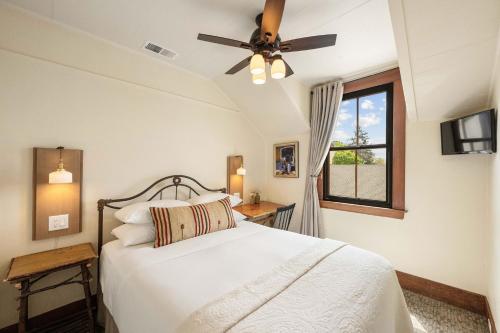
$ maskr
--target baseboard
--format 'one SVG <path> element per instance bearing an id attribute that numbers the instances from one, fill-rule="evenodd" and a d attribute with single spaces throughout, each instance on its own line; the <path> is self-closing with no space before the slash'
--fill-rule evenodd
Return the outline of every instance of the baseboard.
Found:
<path id="1" fill-rule="evenodd" d="M 50 323 L 62 318 L 83 310 L 86 308 L 85 298 L 80 300 L 76 301 L 31 318 L 29 318 L 29 327 L 41 327 L 45 326 Z M 17 323 L 0 329 L 0 333 L 17 333 L 18 331 Z M 92 298 L 92 303 L 95 308 L 96 302 L 96 297 L 95 294 Z"/>
<path id="2" fill-rule="evenodd" d="M 482 295 L 454 287 L 430 280 L 399 271 L 396 271 L 399 282 L 402 288 L 412 291 L 417 293 L 467 310 L 473 312 L 480 314 L 486 317 L 487 315 L 486 297 Z"/>
<path id="3" fill-rule="evenodd" d="M 497 333 L 497 332 L 494 320 L 493 314 L 492 314 L 490 306 L 488 301 L 486 298 L 486 305 L 487 317 L 489 321 L 490 327 L 490 332 L 493 333 Z"/>

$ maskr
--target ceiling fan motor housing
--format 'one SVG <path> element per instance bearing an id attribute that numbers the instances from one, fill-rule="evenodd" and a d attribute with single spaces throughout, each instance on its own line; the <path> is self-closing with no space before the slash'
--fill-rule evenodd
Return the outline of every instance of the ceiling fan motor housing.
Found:
<path id="1" fill-rule="evenodd" d="M 202 34 L 198 34 L 198 39 L 208 42 L 250 50 L 255 54 L 261 54 L 266 63 L 272 63 L 279 59 L 279 72 L 276 68 L 275 74 L 282 74 L 282 69 L 284 66 L 286 73 L 286 77 L 293 75 L 293 71 L 282 57 L 280 53 L 295 52 L 326 47 L 335 45 L 336 39 L 336 34 L 332 34 L 304 37 L 290 40 L 282 41 L 278 32 L 280 23 L 282 18 L 285 4 L 285 0 L 265 0 L 264 12 L 256 16 L 255 21 L 257 28 L 252 34 L 248 43 L 241 41 L 217 36 Z M 238 63 L 228 70 L 225 74 L 234 74 L 251 64 L 253 56 L 249 56 Z"/>

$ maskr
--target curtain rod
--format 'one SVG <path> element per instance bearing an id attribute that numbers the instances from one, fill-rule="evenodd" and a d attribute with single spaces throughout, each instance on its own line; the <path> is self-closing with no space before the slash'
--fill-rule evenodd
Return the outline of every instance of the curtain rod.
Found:
<path id="1" fill-rule="evenodd" d="M 362 79 L 382 73 L 399 67 L 395 64 L 390 66 L 389 66 L 382 69 L 379 69 L 375 71 L 362 73 L 362 74 L 353 75 L 343 80 L 339 78 L 335 80 L 331 80 L 321 83 L 314 85 L 310 88 L 311 90 L 311 94 L 313 93 L 312 90 L 317 87 L 331 83 L 332 83 L 336 82 L 340 80 L 344 83 L 347 83 L 355 81 Z"/>

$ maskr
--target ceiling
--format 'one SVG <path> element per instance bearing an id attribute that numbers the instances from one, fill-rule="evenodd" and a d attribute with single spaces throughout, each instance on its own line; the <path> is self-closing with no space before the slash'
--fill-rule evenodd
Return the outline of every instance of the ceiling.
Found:
<path id="1" fill-rule="evenodd" d="M 280 32 L 283 40 L 318 34 L 338 33 L 337 45 L 329 48 L 286 54 L 285 58 L 296 73 L 286 81 L 300 80 L 304 90 L 314 84 L 337 78 L 347 78 L 361 76 L 398 65 L 401 71 L 409 120 L 439 120 L 488 108 L 490 101 L 500 25 L 500 0 L 486 0 L 287 0 Z M 263 109 L 241 94 L 252 91 L 253 100 L 266 100 L 266 95 L 286 97 L 290 95 L 282 84 L 265 84 L 266 91 L 248 88 L 238 80 L 250 80 L 250 74 L 246 71 L 234 76 L 223 75 L 225 71 L 249 55 L 249 51 L 199 41 L 195 38 L 199 32 L 247 41 L 255 27 L 254 18 L 263 8 L 265 0 L 144 0 L 140 1 L 100 0 L 0 0 L 21 7 L 106 40 L 155 57 L 160 57 L 142 49 L 144 42 L 150 40 L 180 54 L 175 60 L 160 58 L 166 62 L 214 80 L 242 110 L 252 116 Z M 271 108 L 265 107 L 266 112 L 285 112 L 295 103 L 291 100 Z M 244 91 L 238 92 L 235 87 L 240 87 Z M 297 130 L 301 130 L 302 125 L 297 125 Z"/>
<path id="2" fill-rule="evenodd" d="M 202 42 L 196 39 L 198 32 L 247 41 L 255 28 L 254 17 L 263 10 L 265 0 L 203 0 L 172 0 L 168 1 L 154 0 L 131 1 L 111 0 L 0 0 L 16 5 L 105 39 L 142 52 L 141 47 L 148 39 L 180 54 L 175 60 L 161 59 L 209 78 L 215 78 L 249 55 L 249 51 Z M 283 40 L 318 34 L 338 33 L 337 45 L 331 48 L 286 54 L 286 59 L 295 71 L 295 78 L 308 85 L 339 77 L 344 77 L 369 69 L 396 65 L 397 57 L 387 0 L 287 0 L 280 32 Z"/>
<path id="3" fill-rule="evenodd" d="M 406 72 L 408 80 L 412 80 L 411 84 L 405 87 L 406 102 L 413 93 L 415 101 L 415 118 L 421 120 L 432 120 L 448 118 L 481 110 L 489 107 L 492 81 L 494 73 L 497 46 L 500 24 L 500 0 L 490 0 L 461 1 L 453 0 L 390 0 L 392 9 L 397 1 L 402 4 L 403 21 L 394 20 L 393 16 L 394 29 L 398 31 L 406 31 L 406 45 L 402 45 L 401 37 L 396 39 L 403 79 Z"/>

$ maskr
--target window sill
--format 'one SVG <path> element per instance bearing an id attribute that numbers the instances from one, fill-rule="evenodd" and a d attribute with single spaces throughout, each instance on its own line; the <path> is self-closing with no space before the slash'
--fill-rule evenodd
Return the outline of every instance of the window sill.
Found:
<path id="1" fill-rule="evenodd" d="M 372 215 L 391 218 L 398 219 L 404 219 L 405 212 L 402 210 L 369 206 L 358 205 L 345 203 L 336 202 L 320 200 L 320 207 L 323 208 L 332 209 L 351 212 L 363 214 Z"/>

